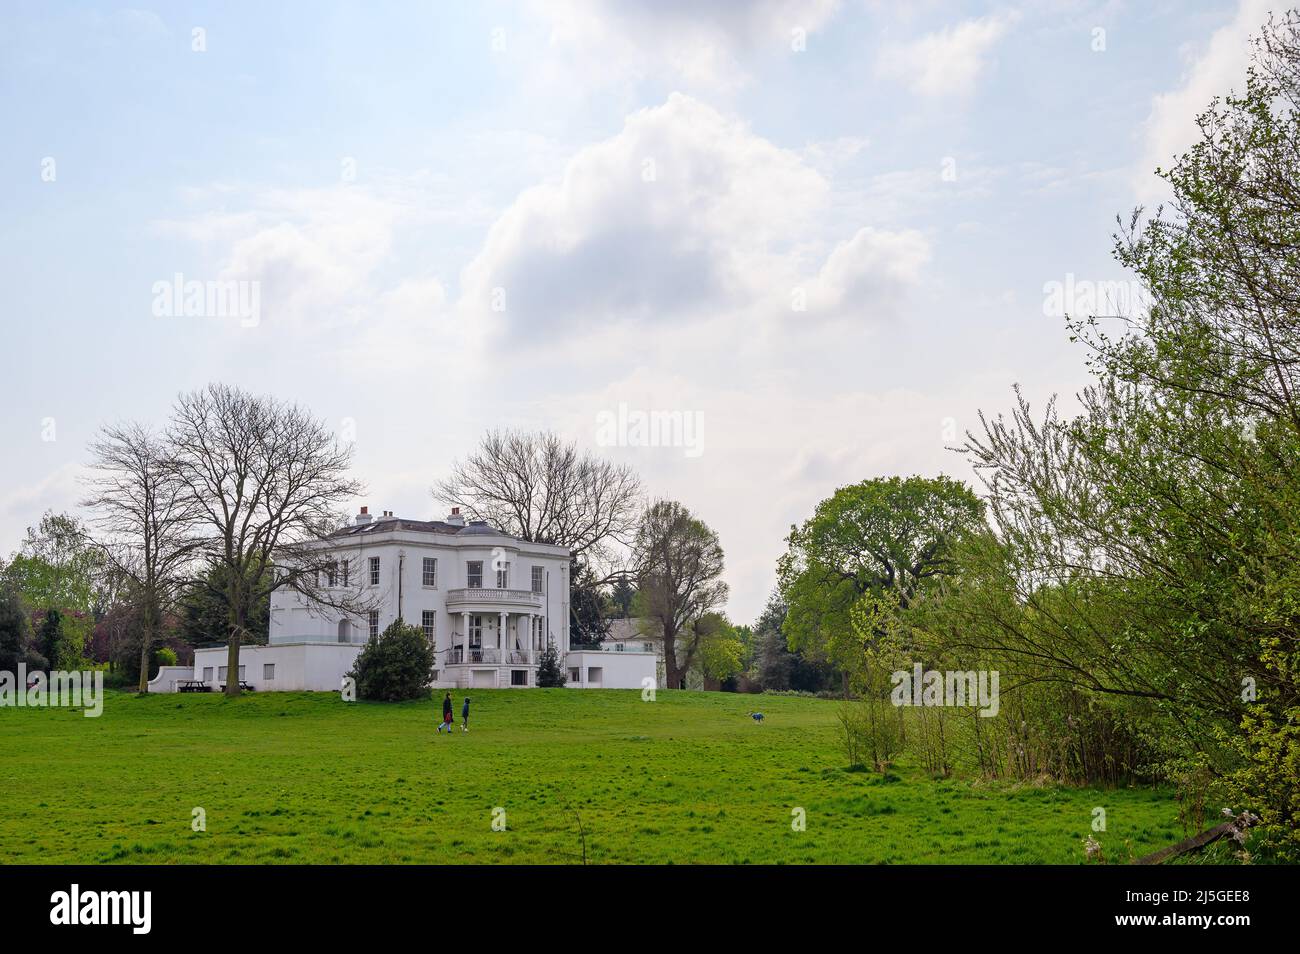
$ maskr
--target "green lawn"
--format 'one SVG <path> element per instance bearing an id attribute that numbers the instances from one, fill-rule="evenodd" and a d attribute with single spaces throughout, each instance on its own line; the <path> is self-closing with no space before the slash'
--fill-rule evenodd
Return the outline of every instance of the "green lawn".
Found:
<path id="1" fill-rule="evenodd" d="M 1112 863 L 1158 849 L 1183 837 L 1172 795 L 1164 789 L 1095 790 L 931 779 L 904 762 L 889 776 L 847 771 L 836 738 L 836 703 L 802 698 L 661 691 L 656 702 L 643 702 L 636 691 L 476 690 L 470 733 L 435 736 L 433 704 L 346 704 L 333 694 L 252 694 L 230 702 L 218 695 L 107 696 L 101 718 L 84 718 L 78 710 L 0 708 L 0 839 L 6 861 L 25 863 L 399 862 L 574 863 L 581 861 L 580 815 L 592 863 L 1079 863 L 1095 806 L 1105 807 L 1108 831 L 1097 835 Z M 806 810 L 806 831 L 792 831 L 792 808 Z M 206 811 L 206 832 L 190 830 L 195 807 Z M 496 808 L 504 808 L 507 831 L 491 828 Z M 756 706 L 768 716 L 760 726 L 745 716 Z"/>

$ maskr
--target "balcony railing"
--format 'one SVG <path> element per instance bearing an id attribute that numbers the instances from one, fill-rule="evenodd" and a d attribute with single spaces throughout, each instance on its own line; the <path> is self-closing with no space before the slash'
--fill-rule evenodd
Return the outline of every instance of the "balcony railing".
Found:
<path id="1" fill-rule="evenodd" d="M 499 664 L 500 658 L 500 651 L 495 648 L 475 648 L 453 647 L 449 655 L 449 664 Z"/>
<path id="2" fill-rule="evenodd" d="M 541 609 L 542 595 L 528 590 L 523 590 L 479 587 L 477 588 L 460 588 L 448 590 L 446 599 L 447 605 L 472 603 L 476 604 L 487 603 L 503 604 L 524 608 Z"/>
<path id="3" fill-rule="evenodd" d="M 505 665 L 527 665 L 529 661 L 527 650 L 508 650 L 504 652 L 496 648 L 467 648 L 458 646 L 452 648 L 448 655 L 448 665 L 482 664 L 495 665 L 503 664 L 503 656 Z"/>

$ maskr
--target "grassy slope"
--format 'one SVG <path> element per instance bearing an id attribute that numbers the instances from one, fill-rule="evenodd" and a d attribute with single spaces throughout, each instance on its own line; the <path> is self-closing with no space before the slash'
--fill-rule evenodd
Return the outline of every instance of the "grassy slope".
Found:
<path id="1" fill-rule="evenodd" d="M 1095 805 L 1106 808 L 1108 831 L 1098 835 L 1111 862 L 1155 850 L 1183 837 L 1168 791 L 1084 790 L 932 780 L 902 764 L 899 782 L 847 771 L 836 740 L 835 703 L 801 698 L 662 691 L 655 703 L 642 702 L 635 691 L 475 691 L 470 734 L 435 736 L 433 704 L 347 704 L 330 694 L 256 694 L 232 702 L 215 695 L 136 696 L 110 693 L 98 720 L 67 710 L 0 709 L 0 843 L 9 862 L 493 862 L 570 863 L 581 859 L 575 808 L 585 825 L 589 860 L 598 863 L 732 863 L 1079 862 Z M 191 832 L 191 808 L 206 809 L 207 832 Z M 807 831 L 791 831 L 791 808 L 806 808 Z M 503 806 L 510 830 L 492 832 L 492 810 Z M 768 720 L 757 726 L 744 713 L 760 705 Z"/>

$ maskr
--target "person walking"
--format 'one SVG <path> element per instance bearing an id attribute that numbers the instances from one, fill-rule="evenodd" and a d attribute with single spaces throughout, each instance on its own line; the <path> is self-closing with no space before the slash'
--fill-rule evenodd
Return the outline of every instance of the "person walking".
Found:
<path id="1" fill-rule="evenodd" d="M 470 707 L 470 698 L 466 696 L 463 703 L 462 710 L 462 732 L 468 732 L 468 722 Z"/>
<path id="2" fill-rule="evenodd" d="M 448 691 L 445 695 L 442 705 L 442 720 L 438 727 L 438 732 L 446 731 L 450 734 L 453 724 L 453 703 L 451 693 Z"/>

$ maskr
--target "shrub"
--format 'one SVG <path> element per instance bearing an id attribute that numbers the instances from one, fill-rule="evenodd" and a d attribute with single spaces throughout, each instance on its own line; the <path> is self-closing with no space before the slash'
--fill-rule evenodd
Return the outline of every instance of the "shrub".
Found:
<path id="1" fill-rule="evenodd" d="M 885 771 L 904 747 L 905 737 L 901 711 L 888 700 L 871 696 L 865 696 L 857 700 L 844 702 L 838 714 L 841 731 L 841 739 L 850 768 L 867 765 L 881 772 Z"/>
<path id="2" fill-rule="evenodd" d="M 155 650 L 155 658 L 156 666 L 160 668 L 166 666 L 175 666 L 177 663 L 177 655 L 174 649 L 164 646 Z"/>
<path id="3" fill-rule="evenodd" d="M 564 687 L 567 681 L 566 674 L 560 660 L 558 651 L 553 643 L 547 646 L 540 659 L 537 674 L 537 686 L 542 687 Z"/>
<path id="4" fill-rule="evenodd" d="M 349 676 L 355 680 L 358 698 L 381 701 L 405 701 L 423 697 L 432 680 L 435 661 L 434 651 L 420 628 L 406 624 L 399 618 L 378 636 L 367 643 L 359 654 Z"/>

